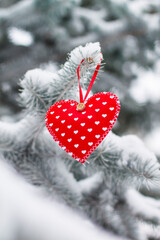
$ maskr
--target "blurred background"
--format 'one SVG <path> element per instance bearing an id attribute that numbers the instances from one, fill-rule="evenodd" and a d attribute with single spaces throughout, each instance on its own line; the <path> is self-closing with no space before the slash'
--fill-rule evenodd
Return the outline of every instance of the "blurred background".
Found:
<path id="1" fill-rule="evenodd" d="M 94 85 L 93 92 L 107 91 L 111 91 L 117 94 L 120 98 L 122 107 L 120 113 L 119 120 L 115 126 L 114 130 L 118 135 L 131 134 L 137 134 L 155 154 L 160 159 L 160 0 L 44 0 L 0 0 L 0 119 L 6 121 L 14 121 L 18 119 L 22 110 L 17 101 L 19 89 L 18 83 L 27 70 L 37 68 L 45 69 L 51 72 L 57 71 L 67 58 L 67 53 L 77 46 L 92 42 L 99 41 L 101 45 L 104 61 L 103 71 L 99 74 L 99 78 Z"/>

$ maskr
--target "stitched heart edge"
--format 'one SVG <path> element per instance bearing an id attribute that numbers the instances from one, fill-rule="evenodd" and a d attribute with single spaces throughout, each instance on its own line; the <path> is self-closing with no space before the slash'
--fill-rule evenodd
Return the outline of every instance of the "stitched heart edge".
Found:
<path id="1" fill-rule="evenodd" d="M 113 120 L 112 118 L 113 123 L 111 123 L 107 129 L 107 130 L 101 137 L 96 144 L 95 143 L 89 151 L 89 152 L 85 154 L 83 158 L 81 159 L 73 153 L 72 154 L 71 156 L 75 159 L 81 163 L 85 163 L 86 160 L 89 156 L 99 145 L 104 139 L 110 131 L 115 123 L 119 114 L 120 108 L 120 102 L 118 98 L 115 94 L 108 92 L 102 92 L 95 94 L 84 102 L 89 104 L 89 103 L 92 99 L 103 94 L 109 95 L 110 96 L 108 97 L 113 96 L 115 97 L 111 97 L 116 100 L 116 107 L 115 116 Z M 57 102 L 50 107 L 46 114 L 45 119 L 46 126 L 48 129 L 48 130 L 52 136 L 55 141 L 57 142 L 60 147 L 67 147 L 63 145 L 55 134 L 52 130 L 48 123 L 48 116 L 52 110 L 50 109 L 54 106 L 58 106 L 56 105 L 62 104 L 67 101 L 67 102 L 71 103 L 75 103 L 78 104 L 78 102 L 68 99 L 70 100 L 64 100 Z M 67 149 L 65 149 L 63 150 L 70 154 L 72 153 Z"/>

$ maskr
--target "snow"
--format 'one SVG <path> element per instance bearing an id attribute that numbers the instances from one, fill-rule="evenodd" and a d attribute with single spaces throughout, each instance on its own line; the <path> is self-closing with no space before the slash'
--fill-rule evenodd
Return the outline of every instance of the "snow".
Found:
<path id="1" fill-rule="evenodd" d="M 8 35 L 10 40 L 14 45 L 25 46 L 27 47 L 33 44 L 34 43 L 34 39 L 32 34 L 29 32 L 22 29 L 19 29 L 15 27 L 12 27 L 8 29 Z"/>
<path id="2" fill-rule="evenodd" d="M 136 136 L 134 135 L 126 135 L 121 138 L 121 148 L 125 150 L 125 151 L 122 152 L 122 156 L 123 162 L 122 164 L 126 164 L 127 166 L 128 161 L 129 160 L 131 155 L 137 155 L 137 158 L 139 158 L 141 162 L 141 164 L 147 162 L 149 158 L 150 160 L 151 166 L 153 163 L 155 167 L 155 171 L 154 173 L 156 177 L 156 167 L 158 168 L 157 164 L 157 160 L 153 153 L 154 152 L 152 152 L 146 148 L 145 144 Z M 157 173 L 159 177 L 159 170 Z M 137 161 L 135 161 L 135 164 L 137 164 Z M 149 169 L 149 166 L 148 167 Z M 149 170 L 148 171 L 149 173 Z"/>
<path id="3" fill-rule="evenodd" d="M 106 10 L 102 9 L 102 10 L 97 11 L 81 8 L 80 7 L 75 10 L 78 17 L 83 18 L 87 21 L 88 27 L 92 30 L 93 30 L 97 29 L 99 33 L 100 32 L 108 36 L 108 35 L 113 34 L 120 32 L 124 28 L 125 24 L 126 23 L 122 20 L 115 20 L 111 22 L 107 22 L 104 20 L 106 16 Z"/>
<path id="4" fill-rule="evenodd" d="M 142 17 L 142 13 L 146 10 L 147 10 L 151 7 L 149 6 L 157 6 L 159 9 L 159 0 L 154 0 L 150 1 L 148 0 L 144 0 L 138 1 L 140 0 L 136 0 L 128 2 L 128 4 L 127 5 L 131 12 L 136 15 Z"/>
<path id="5" fill-rule="evenodd" d="M 95 42 L 97 43 L 89 43 L 85 45 L 87 46 L 80 46 L 74 49 L 70 54 L 71 61 L 72 61 L 76 64 L 80 64 L 80 63 L 83 58 L 87 59 L 86 58 L 92 57 L 94 62 L 96 65 L 100 63 L 102 58 L 103 58 L 101 51 L 100 45 L 99 42 Z"/>
<path id="6" fill-rule="evenodd" d="M 48 71 L 40 69 L 36 68 L 38 69 L 35 69 L 27 71 L 25 75 L 23 80 L 21 82 L 22 87 L 26 88 L 25 89 L 21 94 L 22 97 L 27 99 L 29 98 L 30 90 L 30 85 L 33 85 L 33 81 L 34 83 L 34 89 L 39 88 L 40 85 L 42 90 L 45 89 L 47 90 L 50 83 L 53 82 L 53 78 L 58 76 L 57 75 L 57 74 L 50 71 Z"/>
<path id="7" fill-rule="evenodd" d="M 155 228 L 151 225 L 143 223 L 141 223 L 140 228 L 141 228 L 141 232 L 145 233 L 145 234 L 147 237 L 147 239 L 160 239 L 160 227 L 157 227 Z"/>
<path id="8" fill-rule="evenodd" d="M 156 155 L 160 156 L 160 126 L 155 127 L 151 132 L 148 133 L 148 134 L 145 138 L 144 140 L 146 145 L 147 145 L 149 149 L 153 151 Z"/>
<path id="9" fill-rule="evenodd" d="M 155 66 L 155 70 L 157 73 L 157 75 L 158 73 L 160 77 L 160 59 L 156 61 Z M 157 54 L 159 54 L 160 56 L 160 45 L 159 46 L 159 50 L 158 47 L 158 43 L 157 46 L 157 51 L 159 51 Z"/>
<path id="10" fill-rule="evenodd" d="M 140 70 L 139 68 L 139 71 L 137 79 L 133 81 L 129 90 L 129 91 L 131 95 L 138 103 L 143 104 L 147 102 L 156 103 L 159 101 L 160 101 L 160 74 L 155 70 Z"/>
<path id="11" fill-rule="evenodd" d="M 94 176 L 89 177 L 86 179 L 79 181 L 79 186 L 81 190 L 82 193 L 89 193 L 95 189 L 101 184 L 103 180 L 103 176 L 102 172 L 99 172 L 93 175 Z"/>
<path id="12" fill-rule="evenodd" d="M 127 4 L 128 2 L 128 0 L 112 0 L 112 3 L 117 4 Z"/>
<path id="13" fill-rule="evenodd" d="M 39 68 L 40 66 L 40 69 L 53 73 L 57 72 L 59 69 L 57 63 L 50 61 L 48 63 L 44 63 L 40 64 Z"/>
<path id="14" fill-rule="evenodd" d="M 33 239 L 46 240 L 56 239 L 59 240 L 79 240 L 83 239 L 102 240 L 108 239 L 113 240 L 122 240 L 122 238 L 115 236 L 100 229 L 90 222 L 87 218 L 80 216 L 72 210 L 67 207 L 52 200 L 47 199 L 34 187 L 30 185 L 18 176 L 10 167 L 0 160 L 0 174 L 1 178 L 0 185 L 0 227 L 0 239 L 10 240 L 17 239 L 17 235 L 22 240 L 26 239 L 35 240 Z"/>
<path id="15" fill-rule="evenodd" d="M 146 23 L 149 30 L 154 31 L 159 30 L 160 26 L 159 21 L 159 15 L 157 14 L 158 15 L 154 14 L 153 16 L 150 14 L 145 14 L 143 17 L 143 19 Z"/>
<path id="16" fill-rule="evenodd" d="M 146 197 L 140 194 L 140 193 L 133 189 L 129 189 L 126 194 L 126 199 L 134 214 L 138 215 L 143 216 L 147 219 L 155 219 L 158 223 L 160 220 L 160 209 L 153 205 L 148 201 L 149 197 Z"/>

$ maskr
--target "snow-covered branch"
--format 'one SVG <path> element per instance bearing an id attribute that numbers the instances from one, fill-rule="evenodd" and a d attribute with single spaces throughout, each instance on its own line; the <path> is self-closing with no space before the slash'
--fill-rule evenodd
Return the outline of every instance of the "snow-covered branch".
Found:
<path id="1" fill-rule="evenodd" d="M 27 111 L 39 113 L 45 113 L 51 104 L 56 101 L 67 98 L 71 98 L 77 100 L 76 91 L 76 87 L 78 83 L 77 76 L 77 68 L 80 63 L 82 59 L 86 59 L 81 69 L 81 81 L 83 85 L 88 82 L 93 73 L 97 64 L 101 62 L 102 54 L 99 52 L 101 51 L 99 43 L 91 43 L 83 47 L 81 46 L 75 49 L 69 54 L 69 58 L 67 62 L 66 62 L 61 70 L 59 70 L 57 74 L 50 73 L 39 69 L 35 69 L 27 72 L 24 77 L 24 78 L 21 82 L 21 86 L 23 89 L 21 95 L 20 94 L 21 99 L 21 103 L 26 107 Z M 93 63 L 91 64 L 87 61 L 88 57 L 93 58 Z"/>
<path id="2" fill-rule="evenodd" d="M 140 219 L 155 225 L 159 225 L 160 223 L 160 201 L 152 199 L 153 198 L 146 197 L 140 194 L 140 193 L 133 189 L 131 189 L 126 192 L 126 198 L 127 202 L 129 205 L 132 212 Z"/>
<path id="3" fill-rule="evenodd" d="M 36 0 L 24 0 L 22 1 L 21 1 L 7 8 L 1 9 L 0 10 L 0 20 L 5 20 L 14 22 L 16 19 L 20 19 L 26 17 L 24 16 L 28 17 L 28 13 L 30 16 L 31 12 L 33 14 L 34 7 Z"/>
<path id="4" fill-rule="evenodd" d="M 109 239 L 114 240 L 122 240 L 122 238 L 114 236 L 114 235 L 108 232 L 103 232 L 92 223 L 86 217 L 82 216 L 77 216 L 76 212 L 63 205 L 52 200 L 48 200 L 41 193 L 36 190 L 36 188 L 28 184 L 24 180 L 17 176 L 15 172 L 1 160 L 0 163 L 0 174 L 1 178 L 0 185 L 0 227 L 0 239 L 11 240 L 19 238 L 22 240 L 26 239 L 35 240 L 35 239 L 44 240 L 58 239 L 61 240 L 80 240 L 84 239 L 101 240 Z"/>
<path id="5" fill-rule="evenodd" d="M 85 58 L 84 64 L 82 64 L 80 70 L 81 82 L 84 88 L 95 70 L 96 65 L 101 62 L 102 55 L 99 43 L 89 43 L 85 47 L 79 46 L 70 53 L 68 59 L 62 68 L 57 73 L 53 73 L 38 69 L 31 70 L 26 73 L 21 83 L 22 90 L 20 96 L 20 102 L 25 107 L 28 112 L 24 114 L 19 122 L 9 123 L 0 122 L 0 140 L 1 154 L 6 162 L 10 162 L 21 175 L 31 184 L 36 185 L 32 187 L 17 176 L 15 180 L 15 174 L 0 162 L 0 192 L 2 204 L 0 204 L 0 224 L 4 226 L 0 232 L 2 239 L 12 240 L 11 236 L 16 236 L 16 231 L 20 229 L 20 239 L 31 239 L 36 236 L 39 240 L 46 240 L 53 239 L 53 234 L 58 240 L 75 239 L 97 239 L 97 234 L 99 239 L 109 238 L 113 239 L 115 237 L 101 233 L 95 227 L 90 229 L 87 225 L 90 218 L 96 224 L 102 227 L 105 231 L 109 230 L 121 236 L 132 239 L 141 240 L 146 240 L 144 234 L 142 239 L 142 233 L 139 222 L 139 218 L 147 223 L 152 223 L 159 225 L 159 202 L 145 197 L 140 194 L 135 190 L 142 186 L 150 188 L 155 184 L 160 183 L 160 166 L 154 154 L 148 150 L 139 138 L 132 135 L 124 136 L 118 136 L 110 132 L 106 138 L 90 156 L 85 166 L 76 161 L 59 147 L 54 141 L 45 127 L 45 114 L 50 105 L 59 100 L 68 98 L 73 99 L 77 99 L 77 68 L 83 58 Z M 62 207 L 62 203 L 71 207 L 77 210 L 77 212 L 71 213 L 68 207 Z M 43 191 L 46 197 L 37 194 L 38 189 Z M 141 205 L 143 201 L 145 209 L 141 209 Z M 131 201 L 135 197 L 138 203 Z M 4 189 L 4 182 L 8 183 Z M 3 211 L 1 211 L 3 204 L 5 206 Z M 91 64 L 89 58 L 93 59 Z M 51 201 L 45 199 L 50 197 Z M 80 217 L 76 216 L 79 214 L 83 215 Z"/>
<path id="6" fill-rule="evenodd" d="M 26 117 L 21 120 L 17 122 L 4 122 L 0 121 L 0 148 L 3 150 L 13 151 L 13 149 L 18 149 L 22 148 L 23 150 L 23 146 L 25 146 L 30 142 L 37 130 L 39 126 L 39 123 L 40 119 L 35 119 L 35 117 L 30 115 L 27 115 Z M 25 137 L 25 139 L 23 139 L 24 135 Z"/>

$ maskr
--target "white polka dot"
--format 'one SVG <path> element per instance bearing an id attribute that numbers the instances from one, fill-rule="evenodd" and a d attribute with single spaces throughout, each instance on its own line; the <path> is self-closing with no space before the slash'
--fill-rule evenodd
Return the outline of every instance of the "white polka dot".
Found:
<path id="1" fill-rule="evenodd" d="M 88 142 L 88 145 L 91 146 L 93 145 L 93 142 Z"/>
<path id="2" fill-rule="evenodd" d="M 54 114 L 54 111 L 53 111 L 49 113 L 52 114 L 50 115 Z"/>
<path id="3" fill-rule="evenodd" d="M 59 131 L 59 128 L 56 128 L 55 131 Z"/>
<path id="4" fill-rule="evenodd" d="M 110 123 L 113 124 L 114 122 L 114 120 L 111 120 Z"/>
<path id="5" fill-rule="evenodd" d="M 72 106 L 73 106 L 76 104 L 74 103 L 69 104 Z"/>
<path id="6" fill-rule="evenodd" d="M 47 117 L 45 120 L 46 121 L 48 121 Z"/>
<path id="7" fill-rule="evenodd" d="M 66 140 L 69 142 L 73 141 L 72 140 L 71 138 Z"/>
<path id="8" fill-rule="evenodd" d="M 83 141 L 86 137 L 85 136 L 81 136 L 81 138 Z"/>
<path id="9" fill-rule="evenodd" d="M 75 130 L 74 133 L 77 134 L 78 132 L 78 130 Z"/>
<path id="10" fill-rule="evenodd" d="M 63 109 L 63 112 L 66 112 L 67 110 L 68 109 Z"/>
<path id="11" fill-rule="evenodd" d="M 64 123 L 65 121 L 66 120 L 62 120 L 61 123 Z"/>
<path id="12" fill-rule="evenodd" d="M 93 105 L 94 104 L 90 104 L 89 107 L 92 107 Z"/>
<path id="13" fill-rule="evenodd" d="M 74 146 L 76 149 L 79 145 L 80 144 L 75 144 Z"/>
<path id="14" fill-rule="evenodd" d="M 69 130 L 72 126 L 73 125 L 68 125 L 67 127 Z"/>
<path id="15" fill-rule="evenodd" d="M 102 114 L 102 116 L 103 118 L 107 117 L 107 114 Z"/>
<path id="16" fill-rule="evenodd" d="M 101 121 L 95 121 L 95 123 L 97 126 L 100 122 Z"/>
<path id="17" fill-rule="evenodd" d="M 106 102 L 102 102 L 103 105 L 106 105 L 108 103 Z"/>
<path id="18" fill-rule="evenodd" d="M 95 109 L 96 113 L 97 112 L 101 109 Z"/>
<path id="19" fill-rule="evenodd" d="M 85 114 L 86 112 L 87 111 L 83 111 L 82 114 Z"/>
<path id="20" fill-rule="evenodd" d="M 107 127 L 103 127 L 102 130 L 105 131 L 107 130 Z"/>
<path id="21" fill-rule="evenodd" d="M 98 101 L 100 100 L 100 97 L 95 99 Z"/>
<path id="22" fill-rule="evenodd" d="M 114 95 L 110 95 L 110 98 L 113 99 L 114 97 Z"/>
<path id="23" fill-rule="evenodd" d="M 63 150 L 67 149 L 65 148 L 67 147 L 62 147 Z"/>
<path id="24" fill-rule="evenodd" d="M 97 139 L 100 138 L 100 135 L 95 135 L 95 136 Z"/>
<path id="25" fill-rule="evenodd" d="M 62 105 L 59 105 L 56 107 L 61 108 Z"/>
<path id="26" fill-rule="evenodd" d="M 94 129 L 90 128 L 86 130 L 88 130 L 88 132 L 90 132 Z"/>
<path id="27" fill-rule="evenodd" d="M 114 107 L 112 107 L 108 108 L 112 111 L 114 110 Z"/>
<path id="28" fill-rule="evenodd" d="M 92 115 L 89 115 L 88 118 L 91 119 L 92 117 Z"/>
<path id="29" fill-rule="evenodd" d="M 86 150 L 84 150 L 80 151 L 84 154 L 86 153 Z"/>
<path id="30" fill-rule="evenodd" d="M 53 123 L 50 123 L 49 126 L 53 126 Z"/>
<path id="31" fill-rule="evenodd" d="M 78 120 L 78 117 L 73 119 L 76 121 Z"/>
<path id="32" fill-rule="evenodd" d="M 65 133 L 61 133 L 62 138 L 64 135 L 65 137 Z"/>
<path id="33" fill-rule="evenodd" d="M 54 118 L 59 119 L 60 116 L 57 116 Z"/>
<path id="34" fill-rule="evenodd" d="M 82 123 L 79 125 L 84 126 L 85 126 L 85 123 Z"/>
<path id="35" fill-rule="evenodd" d="M 73 114 L 74 113 L 69 113 L 68 116 L 72 116 Z"/>

